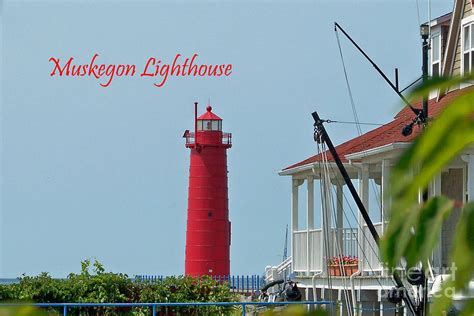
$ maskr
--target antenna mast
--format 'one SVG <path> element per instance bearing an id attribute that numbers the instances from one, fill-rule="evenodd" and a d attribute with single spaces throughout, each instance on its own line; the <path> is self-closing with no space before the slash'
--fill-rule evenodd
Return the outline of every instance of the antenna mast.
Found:
<path id="1" fill-rule="evenodd" d="M 376 70 L 389 85 L 397 94 L 406 105 L 413 111 L 415 115 L 420 116 L 424 115 L 423 114 L 422 110 L 417 109 L 412 106 L 409 102 L 402 94 L 399 90 L 397 86 L 394 85 L 386 75 L 378 66 L 367 54 L 349 35 L 337 22 L 334 23 L 335 27 L 334 28 L 337 33 L 338 28 L 346 37 L 356 48 L 372 65 Z"/>

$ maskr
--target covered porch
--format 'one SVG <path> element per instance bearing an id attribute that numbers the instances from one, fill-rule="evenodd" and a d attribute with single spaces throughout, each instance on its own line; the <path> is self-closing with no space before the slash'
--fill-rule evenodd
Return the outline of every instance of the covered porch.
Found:
<path id="1" fill-rule="evenodd" d="M 349 256 L 358 258 L 358 275 L 362 277 L 377 276 L 389 276 L 381 262 L 377 246 L 368 228 L 355 204 L 334 162 L 328 161 L 329 177 L 323 176 L 322 163 L 316 162 L 280 172 L 280 175 L 291 175 L 291 266 L 287 261 L 287 265 L 298 279 L 310 276 L 328 277 L 327 259 L 336 256 Z M 394 143 L 366 151 L 346 155 L 344 165 L 350 177 L 380 236 L 383 234 L 389 218 L 390 200 L 388 195 L 390 171 L 403 149 L 407 147 L 408 143 Z M 439 246 L 433 254 L 432 266 L 434 275 L 440 273 L 443 267 L 449 266 L 449 251 L 455 226 L 460 215 L 460 207 L 464 202 L 474 199 L 474 148 L 470 148 L 448 165 L 432 182 L 429 188 L 429 196 L 444 195 L 456 201 L 456 208 L 443 226 Z M 332 198 L 332 206 L 321 202 Z"/>
<path id="2" fill-rule="evenodd" d="M 346 187 L 334 163 L 329 162 L 331 171 L 329 179 L 322 175 L 321 165 L 316 163 L 292 174 L 291 221 L 292 269 L 296 276 L 302 277 L 317 274 L 323 277 L 328 275 L 326 260 L 336 256 L 358 257 L 358 271 L 370 275 L 383 273 L 383 267 L 379 259 L 378 248 Z M 345 163 L 345 167 L 358 190 L 363 203 L 368 210 L 379 234 L 383 234 L 385 220 L 387 215 L 384 211 L 388 206 L 381 197 L 388 186 L 389 167 L 391 163 L 389 158 L 380 163 Z M 326 203 L 322 203 L 323 199 L 331 200 L 333 208 Z M 326 189 L 332 192 L 323 192 L 322 187 Z"/>

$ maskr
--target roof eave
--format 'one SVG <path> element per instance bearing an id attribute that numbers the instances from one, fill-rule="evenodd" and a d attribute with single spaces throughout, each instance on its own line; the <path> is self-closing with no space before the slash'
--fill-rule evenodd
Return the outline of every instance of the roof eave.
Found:
<path id="1" fill-rule="evenodd" d="M 426 22 L 424 23 L 429 23 L 431 27 L 437 26 L 438 25 L 443 24 L 451 20 L 452 14 L 452 12 L 449 12 L 436 18 L 431 20 L 430 22 Z"/>
<path id="2" fill-rule="evenodd" d="M 278 172 L 278 175 L 283 176 L 289 176 L 293 175 L 319 167 L 320 161 L 315 161 L 317 162 L 313 162 L 303 165 L 288 169 L 285 169 Z M 343 165 L 347 168 L 352 168 L 353 166 L 348 162 L 343 162 Z M 335 161 L 330 161 L 327 163 L 331 164 L 336 165 Z"/>
<path id="3" fill-rule="evenodd" d="M 399 149 L 404 149 L 408 147 L 410 143 L 408 142 L 396 142 L 373 148 L 364 151 L 348 154 L 344 157 L 350 161 L 358 160 L 369 157 L 374 155 L 383 153 Z"/>

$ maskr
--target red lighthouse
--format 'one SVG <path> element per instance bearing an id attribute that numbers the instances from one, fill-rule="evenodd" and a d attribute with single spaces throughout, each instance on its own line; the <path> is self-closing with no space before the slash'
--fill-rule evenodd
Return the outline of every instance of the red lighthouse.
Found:
<path id="1" fill-rule="evenodd" d="M 186 139 L 186 148 L 191 148 L 187 219 L 185 269 L 185 274 L 193 276 L 210 275 L 220 276 L 229 275 L 230 271 L 230 224 L 228 210 L 227 166 L 227 149 L 231 147 L 231 133 L 222 133 L 222 119 L 213 113 L 211 106 L 207 106 L 207 111 L 197 118 L 197 103 L 195 103 L 195 121 L 194 132 L 186 131 L 184 135 Z"/>

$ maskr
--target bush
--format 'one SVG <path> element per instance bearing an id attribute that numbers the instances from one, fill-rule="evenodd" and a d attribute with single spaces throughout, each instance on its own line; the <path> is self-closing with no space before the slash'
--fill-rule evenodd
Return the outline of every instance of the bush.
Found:
<path id="1" fill-rule="evenodd" d="M 125 274 L 119 273 L 106 272 L 102 264 L 96 260 L 91 265 L 91 260 L 86 260 L 81 263 L 82 267 L 79 274 L 72 273 L 65 279 L 54 279 L 47 273 L 42 273 L 37 276 L 22 276 L 19 283 L 15 284 L 0 285 L 0 302 L 16 301 L 23 302 L 62 303 L 135 303 L 168 302 L 217 302 L 234 301 L 238 298 L 231 292 L 227 284 L 218 283 L 209 277 L 194 278 L 186 276 L 172 277 L 167 277 L 163 281 L 151 282 L 134 281 Z M 83 307 L 85 308 L 72 308 L 67 312 L 71 315 L 145 315 L 150 312 L 150 308 Z M 212 314 L 229 312 L 231 308 L 206 307 L 202 308 L 190 307 L 182 308 L 164 308 L 160 311 L 172 315 L 179 312 L 187 314 L 208 313 Z"/>

